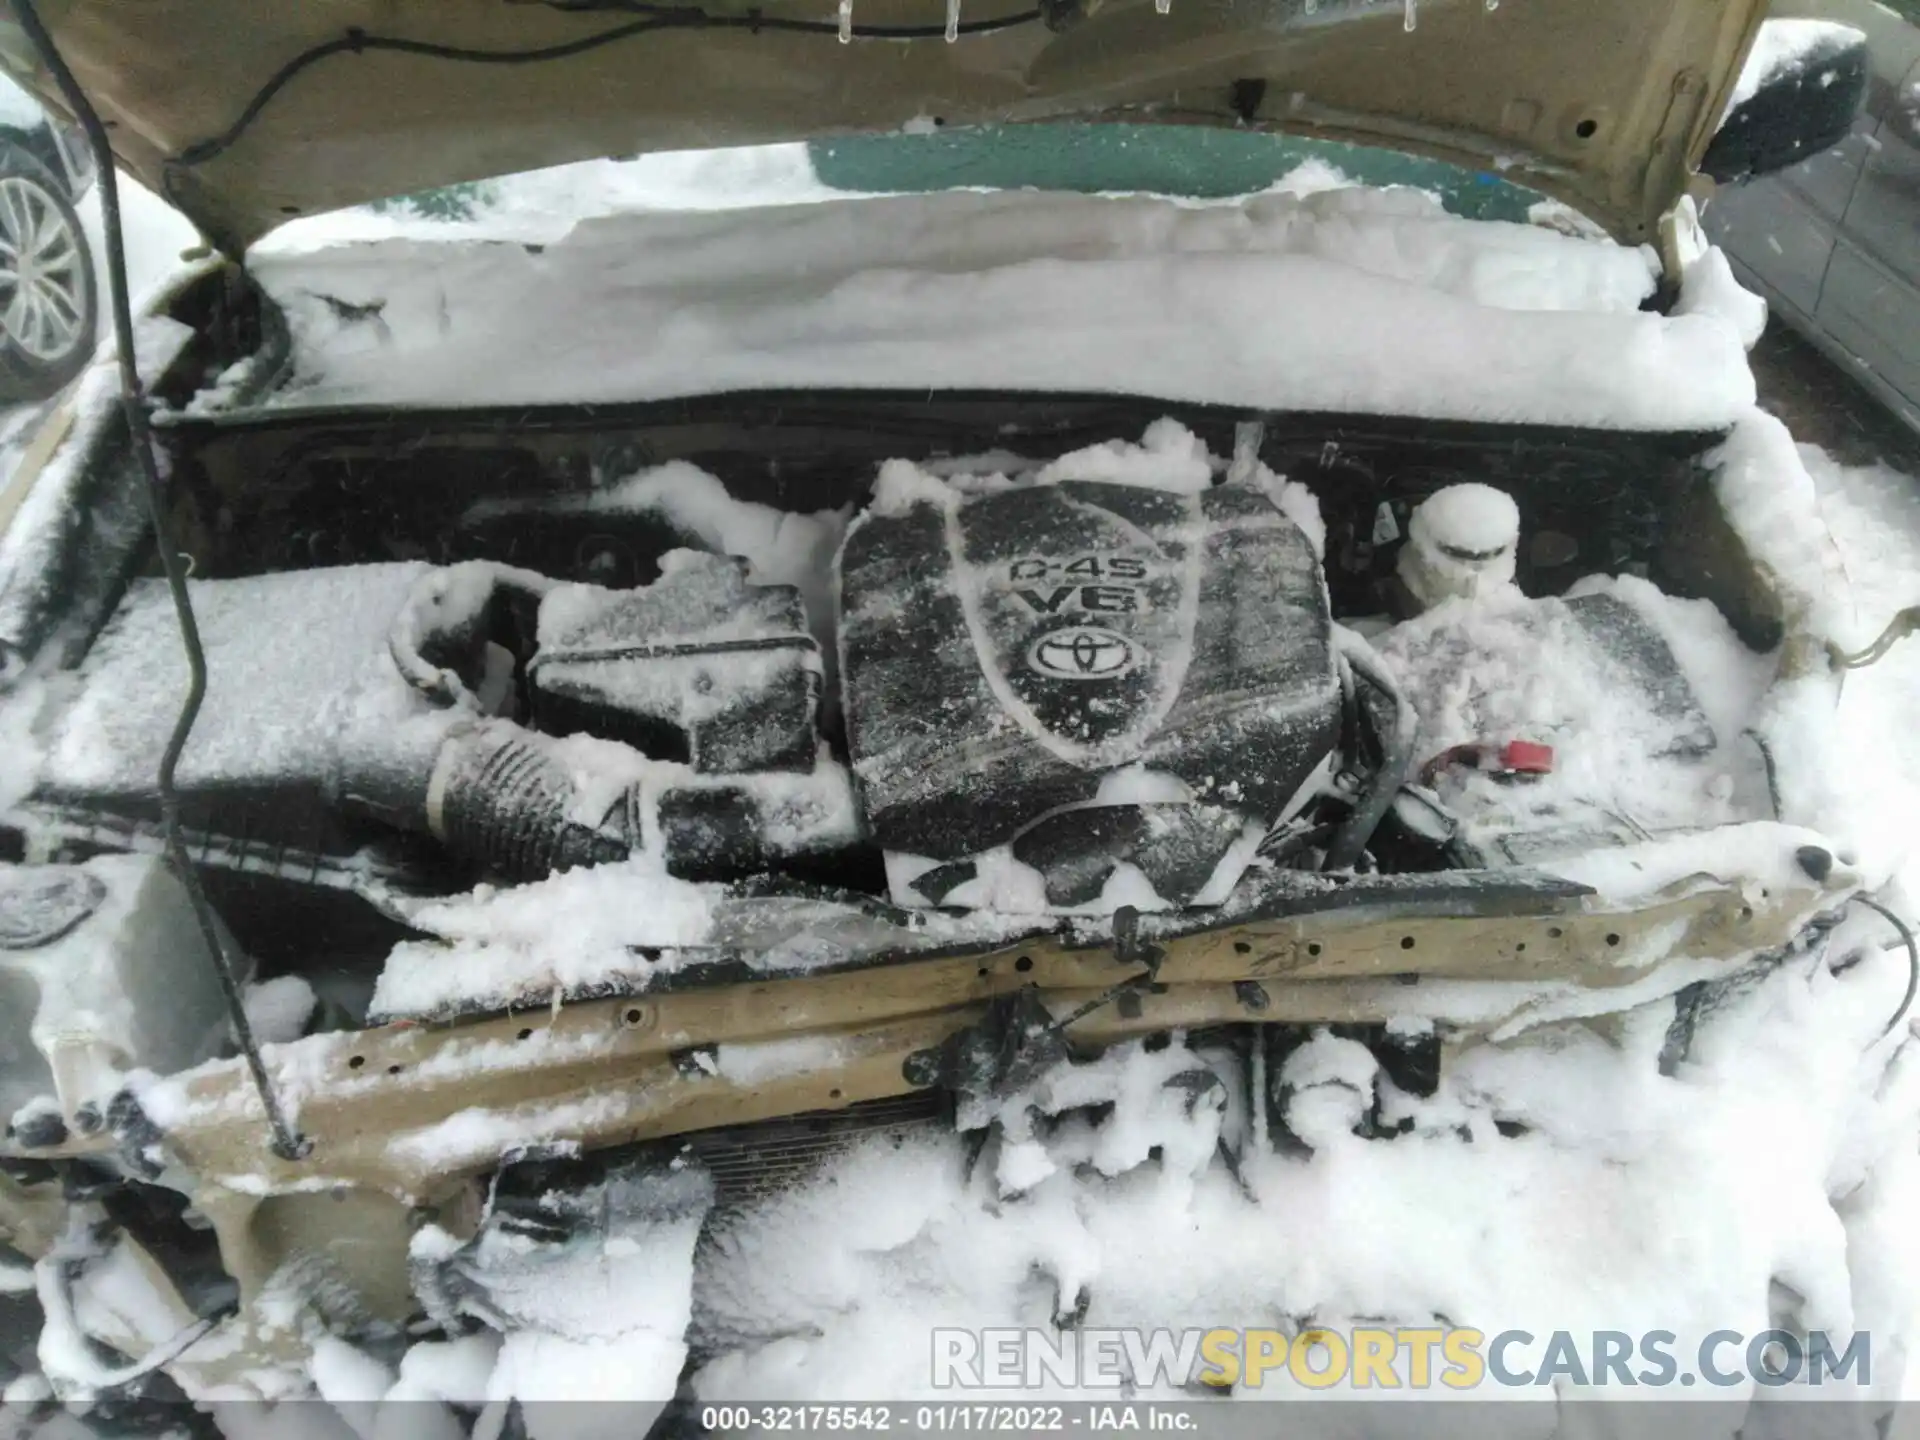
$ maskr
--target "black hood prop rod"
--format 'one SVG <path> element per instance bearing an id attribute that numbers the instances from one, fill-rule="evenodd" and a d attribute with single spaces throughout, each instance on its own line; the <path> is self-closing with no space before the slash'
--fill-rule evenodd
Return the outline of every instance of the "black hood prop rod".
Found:
<path id="1" fill-rule="evenodd" d="M 146 400 L 136 356 L 115 160 L 104 124 L 60 55 L 32 0 L 12 0 L 12 9 L 86 134 L 94 158 L 103 215 L 113 325 L 120 373 L 120 404 L 144 478 L 149 516 L 189 668 L 189 686 L 158 769 L 157 784 L 167 856 L 185 890 L 223 994 L 236 1038 L 244 1053 L 272 1133 L 271 1150 L 283 1160 L 304 1158 L 312 1144 L 294 1131 L 272 1085 L 244 1007 L 244 1000 L 226 937 L 200 883 L 182 837 L 175 771 L 206 695 L 207 669 L 181 556 L 171 540 L 166 521 L 166 490 L 154 453 Z"/>

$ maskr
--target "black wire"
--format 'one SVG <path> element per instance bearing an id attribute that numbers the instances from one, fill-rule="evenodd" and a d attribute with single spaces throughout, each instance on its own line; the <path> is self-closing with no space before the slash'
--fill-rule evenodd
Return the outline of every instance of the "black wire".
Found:
<path id="1" fill-rule="evenodd" d="M 748 29 L 838 36 L 839 22 L 767 16 L 760 6 L 751 6 L 739 15 L 719 15 L 694 6 L 663 6 L 644 0 L 596 0 L 588 6 L 553 4 L 551 8 L 574 12 L 590 8 L 638 14 L 665 19 L 690 28 Z M 933 25 L 849 25 L 847 32 L 850 38 L 905 41 L 946 38 L 946 24 Z M 958 37 L 987 34 L 1044 20 L 1046 14 L 1041 7 L 986 19 L 956 23 L 953 33 Z"/>
<path id="2" fill-rule="evenodd" d="M 189 687 L 160 763 L 157 784 L 168 857 L 187 894 L 273 1134 L 273 1150 L 284 1158 L 299 1158 L 307 1148 L 290 1126 L 276 1098 L 245 1012 L 243 996 L 217 919 L 201 887 L 182 838 L 174 773 L 206 693 L 207 669 L 180 556 L 170 540 L 165 522 L 165 488 L 156 463 L 136 356 L 114 156 L 104 127 L 37 14 L 33 0 L 13 0 L 13 10 L 88 136 L 94 156 L 104 222 L 112 312 L 121 382 L 121 404 L 134 452 L 143 471 L 149 514 L 189 667 Z"/>
<path id="3" fill-rule="evenodd" d="M 1775 758 L 1768 742 L 1757 728 L 1749 728 L 1741 732 L 1753 742 L 1762 757 L 1773 818 L 1778 821 L 1782 815 L 1782 805 L 1778 774 Z"/>
<path id="4" fill-rule="evenodd" d="M 1910 1009 L 1920 988 L 1920 944 L 1907 924 L 1888 907 L 1863 894 L 1856 894 L 1852 899 L 1880 914 L 1898 931 L 1908 953 L 1910 970 L 1908 984 L 1901 1004 L 1881 1033 L 1881 1038 L 1890 1033 Z"/>
<path id="5" fill-rule="evenodd" d="M 672 29 L 727 29 L 832 35 L 841 33 L 837 22 L 768 16 L 756 8 L 739 15 L 715 15 L 699 8 L 631 3 L 616 6 L 643 18 L 568 42 L 532 49 L 503 51 L 468 48 L 390 36 L 372 35 L 353 28 L 339 38 L 315 45 L 281 66 L 256 92 L 225 132 L 190 145 L 167 165 L 189 168 L 211 161 L 235 144 L 286 85 L 312 66 L 341 53 L 389 52 L 474 64 L 518 65 L 570 58 L 643 33 Z M 944 39 L 948 30 L 943 26 L 852 26 L 848 33 L 854 38 L 884 40 Z M 1043 18 L 1040 8 L 958 24 L 955 34 L 980 35 L 1032 23 Z"/>
<path id="6" fill-rule="evenodd" d="M 1375 736 L 1382 755 L 1366 787 L 1328 845 L 1321 867 L 1323 871 L 1345 870 L 1357 866 L 1368 844 L 1412 772 L 1417 727 L 1413 708 L 1365 639 L 1349 629 L 1334 627 L 1339 659 L 1354 672 L 1356 697 L 1360 681 L 1369 685 L 1394 706 L 1390 731 Z M 1365 716 L 1366 703 L 1356 698 L 1356 709 Z"/>

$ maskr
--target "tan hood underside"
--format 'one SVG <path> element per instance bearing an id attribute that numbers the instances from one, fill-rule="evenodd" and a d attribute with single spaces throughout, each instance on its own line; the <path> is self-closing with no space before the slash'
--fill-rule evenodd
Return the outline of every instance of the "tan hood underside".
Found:
<path id="1" fill-rule="evenodd" d="M 1650 240 L 1708 140 L 1761 14 L 1759 0 L 1499 0 L 1420 0 L 1413 31 L 1400 0 L 1274 0 L 1174 0 L 1164 16 L 1147 0 L 1110 0 L 1060 32 L 1036 21 L 959 39 L 837 41 L 834 34 L 707 28 L 657 28 L 539 63 L 476 63 L 414 53 L 342 50 L 296 71 L 225 148 L 199 159 L 193 149 L 230 132 L 265 86 L 310 49 L 355 32 L 471 51 L 521 51 L 568 44 L 636 24 L 633 10 L 565 10 L 534 0 L 40 0 L 41 17 L 109 127 L 121 162 L 183 209 L 222 248 L 235 252 L 287 218 L 450 183 L 589 157 L 770 142 L 893 128 L 937 117 L 942 124 L 1116 118 L 1283 130 L 1388 146 L 1505 173 L 1580 208 L 1627 242 Z M 941 26 L 942 0 L 855 0 L 854 25 Z M 0 0 L 0 58 L 57 109 L 52 79 L 28 63 L 24 37 Z M 833 0 L 770 0 L 765 15 L 834 24 Z M 1021 13 L 1029 0 L 966 0 L 968 24 Z M 710 0 L 709 14 L 744 16 L 748 7 Z"/>

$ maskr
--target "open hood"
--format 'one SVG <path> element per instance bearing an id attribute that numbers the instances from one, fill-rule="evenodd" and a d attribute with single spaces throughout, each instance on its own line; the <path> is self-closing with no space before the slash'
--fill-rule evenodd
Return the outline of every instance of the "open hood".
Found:
<path id="1" fill-rule="evenodd" d="M 1303 132 L 1405 150 L 1507 175 L 1577 207 L 1627 241 L 1648 240 L 1706 146 L 1761 16 L 1761 0 L 1417 0 L 1311 0 L 1172 0 L 1167 13 L 1138 0 L 965 0 L 952 43 L 942 0 L 854 0 L 846 44 L 834 0 L 706 0 L 705 7 L 588 0 L 40 0 L 40 14 L 106 122 L 126 168 L 173 201 L 222 248 L 235 253 L 285 219 L 424 188 L 590 157 L 780 141 L 925 124 L 1127 119 Z M 0 59 L 57 110 L 59 94 L 0 0 Z"/>

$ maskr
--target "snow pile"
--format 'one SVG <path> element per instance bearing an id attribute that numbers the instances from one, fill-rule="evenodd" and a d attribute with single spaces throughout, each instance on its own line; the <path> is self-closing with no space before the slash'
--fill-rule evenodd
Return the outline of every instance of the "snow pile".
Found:
<path id="1" fill-rule="evenodd" d="M 538 1400 L 643 1398 L 664 1399 L 672 1395 L 685 1354 L 683 1339 L 690 1317 L 693 1250 L 704 1212 L 696 1211 L 663 1224 L 634 1227 L 636 1234 L 593 1237 L 580 1242 L 593 1253 L 547 1256 L 554 1247 L 540 1240 L 494 1228 L 486 1230 L 465 1265 L 492 1280 L 489 1299 L 525 1329 L 507 1338 L 489 1385 L 493 1392 Z"/>
<path id="2" fill-rule="evenodd" d="M 1057 1174 L 1086 1167 L 1108 1178 L 1123 1176 L 1155 1160 L 1175 1186 L 1204 1172 L 1217 1156 L 1227 1097 L 1226 1085 L 1183 1045 L 1152 1051 L 1133 1043 L 1119 1045 L 1087 1064 L 1057 1064 L 1031 1086 L 996 1104 L 971 1095 L 962 1100 L 955 1122 L 962 1130 L 994 1129 L 991 1172 L 1002 1195 L 1023 1196 Z M 1062 1277 L 1062 1297 L 1075 1296 L 1082 1287 L 1076 1276 Z M 1095 1123 L 1088 1110 L 1102 1115 Z"/>
<path id="3" fill-rule="evenodd" d="M 731 1217 L 708 1246 L 696 1285 L 696 1344 L 710 1356 L 694 1383 L 702 1399 L 929 1396 L 932 1327 L 1052 1326 L 1084 1305 L 1079 1326 L 1280 1327 L 1445 1323 L 1534 1334 L 1510 1353 L 1531 1369 L 1553 1330 L 1675 1331 L 1680 1355 L 1717 1327 L 1755 1333 L 1775 1324 L 1872 1333 L 1874 1385 L 1897 1387 L 1917 1252 L 1903 1217 L 1918 1199 L 1913 1131 L 1920 1118 L 1920 1071 L 1911 1049 L 1877 1037 L 1906 979 L 1899 959 L 1874 953 L 1841 975 L 1803 959 L 1722 997 L 1697 1034 L 1692 1058 L 1661 1074 L 1673 1003 L 1649 1004 L 1602 1031 L 1575 1022 L 1459 1053 L 1428 1100 L 1397 1091 L 1361 1045 L 1324 1036 L 1295 1052 L 1278 1075 L 1284 1121 L 1311 1154 L 1244 1154 L 1239 1179 L 1209 1154 L 1216 1136 L 1237 1144 L 1258 1121 L 1231 1101 L 1238 1078 L 1223 1055 L 1123 1047 L 1095 1065 L 1044 1079 L 1025 1096 L 1048 1124 L 1010 1103 L 1004 1129 L 969 1172 L 962 1141 L 942 1135 L 867 1144 L 806 1185 Z M 1411 1127 L 1393 1141 L 1362 1141 L 1349 1125 L 1378 1093 L 1382 1124 Z M 1141 1394 L 1193 1398 L 1141 1375 Z M 1539 1393 L 1572 1396 L 1581 1379 L 1563 1376 Z M 1259 1394 L 1294 1389 L 1276 1377 Z"/>
<path id="4" fill-rule="evenodd" d="M 956 192 L 710 213 L 625 215 L 584 222 L 535 253 L 519 243 L 475 243 L 472 228 L 451 232 L 449 244 L 410 238 L 259 257 L 255 273 L 288 314 L 296 378 L 264 403 L 273 408 L 619 402 L 758 388 L 967 388 L 1124 393 L 1255 407 L 1668 428 L 1724 426 L 1753 401 L 1752 382 L 1735 336 L 1711 317 L 1642 313 L 1654 274 L 1646 253 L 1531 226 L 1460 220 L 1416 192 L 1351 189 L 1196 207 L 1148 197 Z"/>
<path id="5" fill-rule="evenodd" d="M 849 516 L 844 510 L 801 514 L 732 497 L 718 478 L 682 460 L 619 477 L 586 495 L 545 498 L 534 509 L 543 514 L 585 511 L 613 515 L 657 515 L 711 553 L 738 557 L 748 562 L 747 580 L 754 585 L 791 585 L 799 590 L 807 611 L 809 627 L 827 657 L 833 656 L 833 611 L 830 587 L 831 564 Z M 470 510 L 469 520 L 505 512 L 497 502 Z"/>
<path id="6" fill-rule="evenodd" d="M 1798 858 L 1809 847 L 1824 850 L 1831 838 L 1820 832 L 1770 821 L 1750 821 L 1667 835 L 1660 838 L 1553 860 L 1542 868 L 1591 888 L 1612 906 L 1630 907 L 1687 882 L 1703 882 L 1760 899 L 1809 891 L 1811 878 Z M 1842 868 L 1827 883 L 1836 886 L 1849 877 Z"/>
<path id="7" fill-rule="evenodd" d="M 1709 315 L 1722 319 L 1735 330 L 1744 348 L 1751 349 L 1765 331 L 1767 308 L 1765 299 L 1739 285 L 1724 251 L 1710 247 L 1683 271 L 1680 296 L 1673 313 L 1687 315 Z"/>
<path id="8" fill-rule="evenodd" d="M 432 1398 L 445 1403 L 476 1404 L 484 1399 L 488 1381 L 499 1353 L 500 1337 L 484 1332 L 452 1340 L 421 1342 L 410 1347 L 401 1362 L 395 1388 L 387 1392 L 386 1399 Z"/>
<path id="9" fill-rule="evenodd" d="M 329 1335 L 316 1342 L 312 1370 L 315 1388 L 357 1440 L 451 1440 L 500 1433 L 510 1401 L 518 1401 L 520 1427 L 530 1440 L 584 1440 L 642 1435 L 660 1407 L 638 1407 L 631 1402 L 668 1397 L 685 1355 L 684 1343 L 638 1327 L 613 1337 L 576 1340 L 528 1330 L 506 1338 L 485 1332 L 449 1341 L 424 1341 L 408 1348 L 396 1371 L 371 1354 Z M 273 1411 L 261 1437 L 285 1435 L 282 1411 Z M 481 1411 L 478 1420 L 463 1421 L 449 1406 Z M 249 1435 L 251 1427 L 243 1421 L 238 1427 L 222 1424 L 227 1434 Z M 594 1408 L 577 1402 L 628 1401 Z M 643 1284 L 627 1293 L 644 1296 L 650 1288 Z M 222 1421 L 241 1417 L 216 1409 Z"/>
<path id="10" fill-rule="evenodd" d="M 1672 312 L 1676 314 L 1715 316 L 1729 325 L 1738 335 L 1744 348 L 1751 350 L 1765 329 L 1768 311 L 1765 299 L 1739 285 L 1725 254 L 1709 242 L 1702 227 L 1698 208 L 1692 196 L 1681 197 L 1670 217 L 1676 257 L 1680 270 L 1680 292 Z"/>
<path id="11" fill-rule="evenodd" d="M 1067 453 L 1043 467 L 1034 478 L 1035 483 L 1045 484 L 1076 480 L 1139 486 L 1175 493 L 1196 494 L 1212 485 L 1216 466 L 1203 441 L 1177 422 L 1165 417 L 1149 425 L 1138 445 L 1118 440 Z"/>
<path id="12" fill-rule="evenodd" d="M 508 175 L 471 187 L 461 214 L 438 215 L 403 202 L 352 208 L 289 221 L 258 242 L 249 253 L 249 263 L 351 243 L 408 237 L 430 241 L 472 237 L 540 244 L 561 239 L 578 221 L 601 216 L 653 210 L 715 210 L 842 199 L 845 195 L 816 180 L 805 143 L 638 155 L 629 159 L 596 159 Z"/>
<path id="13" fill-rule="evenodd" d="M 1322 188 L 1286 177 L 1276 191 L 1247 202 L 1249 210 L 1260 219 L 1292 226 L 1304 252 L 1336 260 L 1380 277 L 1400 279 L 1497 308 L 1541 311 L 1625 312 L 1634 310 L 1653 293 L 1659 265 L 1653 250 L 1580 239 L 1535 225 L 1465 219 L 1448 214 L 1437 197 L 1407 186 Z"/>
<path id="14" fill-rule="evenodd" d="M 1910 748 L 1910 714 L 1904 711 L 1903 676 L 1914 661 L 1899 649 L 1864 674 L 1828 673 L 1824 646 L 1856 652 L 1876 639 L 1893 613 L 1919 598 L 1904 569 L 1920 551 L 1907 478 L 1874 471 L 1846 472 L 1812 447 L 1799 447 L 1779 420 L 1756 410 L 1742 420 L 1710 460 L 1721 509 L 1756 568 L 1793 644 L 1783 659 L 1783 677 L 1756 705 L 1746 724 L 1766 755 L 1779 819 L 1824 830 L 1865 872 L 1869 888 L 1878 888 L 1906 864 L 1913 776 L 1899 758 Z M 1886 897 L 1901 908 L 1912 891 L 1904 888 Z"/>
<path id="15" fill-rule="evenodd" d="M 1708 456 L 1721 509 L 1747 552 L 1770 575 L 1788 628 L 1802 627 L 1815 637 L 1864 644 L 1873 637 L 1855 629 L 1847 566 L 1821 513 L 1818 493 L 1801 451 L 1783 422 L 1756 409 L 1739 420 L 1726 443 Z"/>
<path id="16" fill-rule="evenodd" d="M 439 942 L 403 942 L 389 956 L 373 995 L 374 1014 L 428 1014 L 452 1001 L 481 996 L 511 996 L 592 990 L 622 979 L 640 983 L 659 966 L 651 951 L 701 943 L 707 936 L 710 910 L 702 889 L 666 875 L 656 860 L 640 859 L 561 872 L 543 881 L 501 889 L 485 884 L 463 896 L 408 905 L 407 922 Z"/>
<path id="17" fill-rule="evenodd" d="M 1192 496 L 1209 488 L 1226 467 L 1191 430 L 1169 416 L 1150 423 L 1138 443 L 1117 439 L 1085 447 L 1040 464 L 1009 453 L 917 463 L 906 459 L 889 460 L 880 467 L 865 514 L 895 518 L 924 503 L 945 509 L 969 497 L 1020 486 L 1082 481 L 1130 486 Z M 1317 502 L 1303 486 L 1290 484 L 1262 464 L 1252 477 L 1284 513 L 1306 516 L 1324 545 L 1324 531 Z"/>
<path id="18" fill-rule="evenodd" d="M 1913 718 L 1920 713 L 1920 638 L 1901 641 L 1871 667 L 1847 673 L 1835 696 L 1833 685 L 1810 682 L 1797 688 L 1796 698 L 1806 714 L 1801 732 L 1826 741 L 1807 760 L 1816 764 L 1815 783 L 1796 793 L 1804 806 L 1803 822 L 1820 826 L 1853 851 L 1874 880 L 1892 879 L 1904 914 L 1920 896 L 1920 847 L 1916 847 L 1914 817 L 1920 814 L 1920 751 L 1914 744 Z M 1920 602 L 1920 497 L 1913 478 L 1882 466 L 1843 467 L 1812 446 L 1802 446 L 1799 453 L 1814 486 L 1821 533 L 1831 537 L 1848 583 L 1846 610 L 1835 618 L 1847 649 L 1863 649 L 1901 609 Z"/>
<path id="19" fill-rule="evenodd" d="M 1676 657 L 1688 677 L 1688 662 L 1715 696 L 1720 725 L 1681 698 L 1650 686 L 1563 601 L 1507 593 L 1445 603 L 1375 639 L 1376 648 L 1418 712 L 1417 765 L 1427 765 L 1457 746 L 1502 746 L 1514 740 L 1547 744 L 1555 751 L 1552 773 L 1510 783 L 1464 765 L 1438 769 L 1429 777 L 1451 807 L 1484 824 L 1551 831 L 1570 821 L 1620 819 L 1641 830 L 1716 824 L 1766 813 L 1759 755 L 1739 739 L 1743 705 L 1751 707 L 1771 672 L 1770 661 L 1746 651 L 1711 604 L 1674 601 L 1646 582 L 1625 577 L 1612 582 L 1591 580 L 1578 588 L 1581 595 L 1610 595 L 1683 643 Z"/>
<path id="20" fill-rule="evenodd" d="M 1125 860 L 1115 865 L 1096 896 L 1082 904 L 1062 904 L 1049 899 L 1045 874 L 1016 857 L 1012 845 L 998 845 L 967 857 L 976 873 L 941 894 L 941 904 L 1012 922 L 1038 916 L 1081 917 L 1100 921 L 1126 907 L 1147 914 L 1182 908 L 1159 894 L 1140 866 Z M 1180 897 L 1187 907 L 1202 909 L 1226 904 L 1256 856 L 1268 824 L 1250 818 L 1218 859 L 1204 884 Z M 914 883 L 945 862 L 926 856 L 890 851 L 883 855 L 890 893 L 896 904 L 911 907 L 926 904 Z M 1104 780 L 1093 806 L 1139 803 L 1147 807 L 1147 824 L 1173 827 L 1177 822 L 1156 820 L 1152 808 L 1156 800 L 1111 800 Z"/>
<path id="21" fill-rule="evenodd" d="M 318 1001 L 313 988 L 304 977 L 290 974 L 246 985 L 244 996 L 244 1011 L 255 1039 L 262 1044 L 285 1043 L 301 1037 Z"/>
<path id="22" fill-rule="evenodd" d="M 523 1401 L 529 1436 L 627 1435 L 653 1418 L 612 1411 L 582 1430 L 579 1406 L 542 1413 L 540 1402 L 670 1399 L 685 1363 L 692 1299 L 694 1252 L 712 1197 L 712 1182 L 704 1173 L 675 1167 L 662 1172 L 615 1172 L 599 1183 L 591 1213 L 583 1213 L 581 1197 L 555 1190 L 537 1198 L 524 1222 L 491 1216 L 465 1245 L 434 1223 L 421 1227 L 409 1247 L 412 1263 L 436 1276 L 430 1310 L 444 1323 L 463 1315 L 509 1331 L 491 1356 L 477 1347 L 455 1356 L 438 1343 L 416 1365 L 412 1382 L 388 1380 L 383 1398 L 390 1402 L 424 1391 L 460 1389 L 470 1399 L 485 1364 L 484 1392 L 489 1402 Z"/>
<path id="23" fill-rule="evenodd" d="M 1374 1103 L 1378 1064 L 1372 1052 L 1360 1042 L 1337 1037 L 1330 1031 L 1318 1031 L 1287 1057 L 1278 1074 L 1278 1097 L 1284 1097 L 1284 1122 L 1292 1135 L 1316 1152 L 1341 1144 L 1360 1127 Z"/>
<path id="24" fill-rule="evenodd" d="M 1316 156 L 1307 158 L 1276 179 L 1269 188 L 1270 192 L 1303 197 L 1323 192 L 1355 188 L 1359 182 L 1327 160 Z"/>
<path id="25" fill-rule="evenodd" d="M 768 1081 L 817 1070 L 829 1069 L 842 1059 L 841 1043 L 830 1036 L 796 1036 L 784 1039 L 723 1044 L 717 1047 L 713 1062 L 714 1072 L 744 1086 L 756 1086 Z"/>

